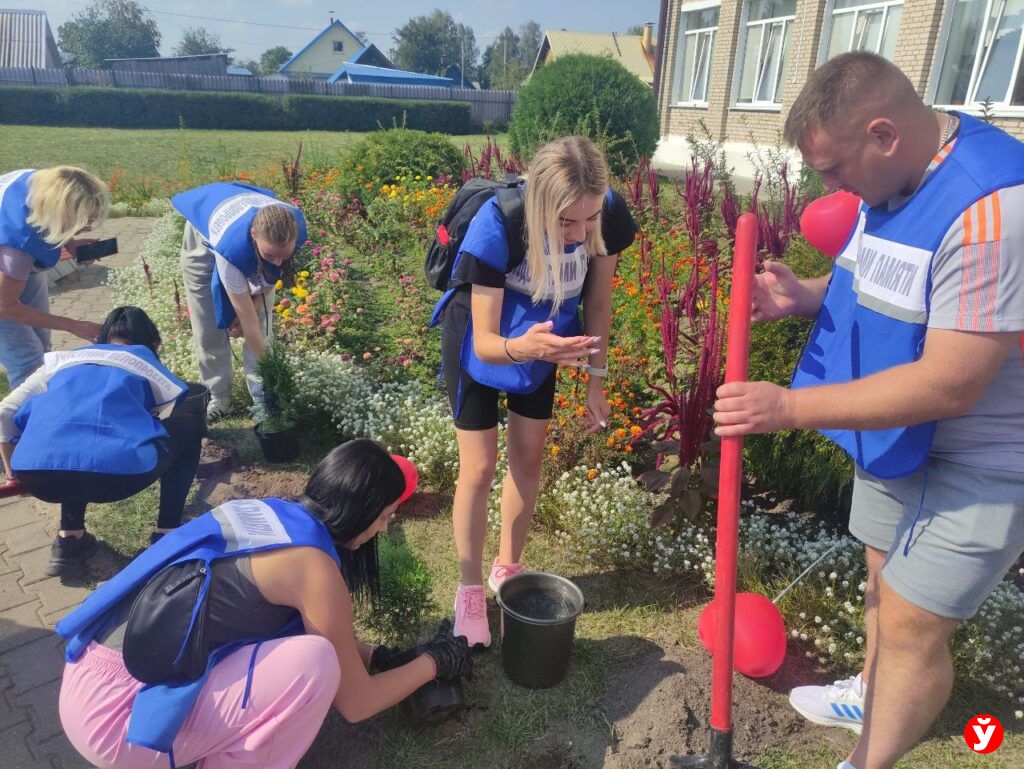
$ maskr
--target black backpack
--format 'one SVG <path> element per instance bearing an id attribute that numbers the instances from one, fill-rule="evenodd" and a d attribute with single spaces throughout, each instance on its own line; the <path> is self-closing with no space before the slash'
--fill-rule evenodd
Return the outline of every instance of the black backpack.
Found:
<path id="1" fill-rule="evenodd" d="M 497 196 L 499 207 L 504 220 L 510 258 L 505 272 L 511 272 L 522 263 L 525 257 L 525 246 L 522 234 L 525 220 L 524 205 L 524 194 L 520 179 L 510 174 L 500 181 L 478 178 L 471 179 L 459 189 L 452 202 L 437 226 L 434 239 L 427 252 L 424 267 L 427 283 L 439 291 L 446 291 L 449 287 L 453 266 L 470 223 L 482 206 L 493 197 Z"/>

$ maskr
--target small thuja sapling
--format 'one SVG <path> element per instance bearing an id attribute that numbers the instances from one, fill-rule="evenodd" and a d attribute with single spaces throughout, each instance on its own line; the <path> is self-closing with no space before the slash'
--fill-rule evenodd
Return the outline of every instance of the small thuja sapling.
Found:
<path id="1" fill-rule="evenodd" d="M 279 432 L 293 426 L 296 420 L 295 408 L 297 389 L 294 369 L 282 343 L 274 340 L 258 363 L 257 370 L 263 382 L 266 406 L 269 416 L 258 424 L 261 433 Z"/>

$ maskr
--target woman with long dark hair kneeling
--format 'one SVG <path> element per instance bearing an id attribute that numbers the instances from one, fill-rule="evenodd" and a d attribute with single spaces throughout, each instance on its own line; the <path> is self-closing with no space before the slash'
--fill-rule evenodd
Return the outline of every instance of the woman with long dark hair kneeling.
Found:
<path id="1" fill-rule="evenodd" d="M 431 679 L 469 675 L 469 645 L 444 622 L 433 640 L 407 652 L 368 646 L 355 638 L 352 593 L 373 597 L 377 590 L 376 536 L 383 533 L 406 492 L 406 480 L 396 461 L 374 441 L 356 440 L 336 448 L 316 467 L 299 502 L 270 499 L 231 501 L 191 521 L 154 544 L 56 626 L 67 642 L 67 659 L 60 696 L 60 718 L 70 741 L 91 764 L 119 769 L 166 765 L 168 752 L 172 765 L 200 761 L 206 769 L 248 766 L 276 769 L 293 768 L 312 743 L 332 703 L 347 721 L 361 721 L 401 701 Z"/>
<path id="2" fill-rule="evenodd" d="M 161 365 L 158 355 L 161 338 L 156 326 L 141 308 L 126 306 L 113 309 L 100 329 L 98 344 L 71 351 L 46 353 L 43 365 L 0 403 L 0 451 L 8 479 L 17 478 L 23 490 L 44 501 L 61 505 L 60 529 L 52 547 L 46 574 L 53 577 L 81 564 L 95 552 L 98 541 L 84 529 L 87 504 L 128 499 L 160 479 L 160 503 L 154 540 L 181 524 L 185 502 L 199 463 L 203 423 L 187 416 L 180 407 L 188 386 Z"/>

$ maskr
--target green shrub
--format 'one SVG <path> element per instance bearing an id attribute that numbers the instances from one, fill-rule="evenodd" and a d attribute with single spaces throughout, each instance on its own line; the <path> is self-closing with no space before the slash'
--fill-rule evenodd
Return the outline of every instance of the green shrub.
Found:
<path id="1" fill-rule="evenodd" d="M 449 176 L 459 183 L 465 164 L 465 157 L 447 136 L 404 128 L 391 128 L 366 136 L 350 148 L 340 163 L 339 186 L 348 196 L 365 192 L 365 185 L 372 184 L 376 193 L 381 185 L 394 183 L 398 178 L 417 175 L 438 177 Z"/>
<path id="2" fill-rule="evenodd" d="M 526 86 L 520 90 L 509 128 L 511 150 L 520 157 L 529 158 L 540 145 L 564 135 L 581 134 L 594 139 L 605 151 L 614 173 L 622 173 L 640 156 L 653 155 L 659 134 L 657 108 L 650 88 L 618 63 L 609 58 L 585 55 L 571 55 L 560 58 L 536 71 Z"/>
<path id="3" fill-rule="evenodd" d="M 363 131 L 400 123 L 426 130 L 465 133 L 471 131 L 470 106 L 467 102 L 384 99 L 357 97 L 288 95 L 282 102 L 273 96 L 251 93 L 211 92 L 89 87 L 71 87 L 60 89 L 49 87 L 1 86 L 0 91 L 0 124 L 54 125 L 126 128 L 174 128 L 264 130 L 334 130 Z"/>
<path id="4" fill-rule="evenodd" d="M 853 479 L 852 462 L 844 452 L 818 432 L 785 430 L 766 435 L 750 436 L 746 439 L 745 464 L 760 486 L 770 488 L 781 499 L 793 499 L 801 509 L 836 515 L 842 521 L 848 512 Z M 771 381 L 784 386 L 788 385 L 813 323 L 810 319 L 789 318 L 775 322 L 754 324 L 751 331 L 749 378 L 753 381 Z M 798 276 L 805 278 L 827 274 L 832 266 L 830 259 L 797 237 L 787 250 L 785 261 Z"/>
<path id="5" fill-rule="evenodd" d="M 428 615 L 436 609 L 431 593 L 431 579 L 425 563 L 416 555 L 404 540 L 399 540 L 393 535 L 379 537 L 378 550 L 380 581 L 379 603 L 374 611 L 367 610 L 362 623 L 377 633 L 383 641 L 404 643 L 414 639 L 420 626 Z"/>
<path id="6" fill-rule="evenodd" d="M 365 97 L 330 97 L 299 95 L 287 95 L 284 100 L 284 106 L 294 124 L 308 130 L 349 131 L 371 131 L 396 125 L 407 125 L 421 130 L 454 134 L 472 133 L 471 108 L 468 102 L 451 101 L 403 100 Z"/>

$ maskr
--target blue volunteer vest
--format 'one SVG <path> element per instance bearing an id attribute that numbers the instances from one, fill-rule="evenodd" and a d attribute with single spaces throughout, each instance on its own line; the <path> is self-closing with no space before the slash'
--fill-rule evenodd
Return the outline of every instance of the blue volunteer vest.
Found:
<path id="1" fill-rule="evenodd" d="M 272 190 L 236 182 L 217 182 L 172 196 L 172 204 L 203 237 L 206 244 L 249 278 L 259 274 L 259 261 L 250 234 L 252 223 L 260 209 L 270 205 L 285 205 L 294 213 L 298 226 L 297 248 L 305 243 L 307 235 L 304 217 L 298 208 L 278 200 Z M 217 328 L 227 328 L 234 322 L 236 315 L 218 271 L 213 269 L 212 290 Z M 275 279 L 280 276 L 280 269 L 266 262 L 265 269 Z"/>
<path id="2" fill-rule="evenodd" d="M 960 120 L 959 137 L 952 151 L 905 204 L 892 212 L 884 205 L 862 209 L 856 230 L 836 260 L 820 313 L 793 377 L 792 386 L 796 388 L 853 381 L 919 359 L 923 350 L 929 311 L 932 260 L 949 228 L 973 203 L 999 189 L 1024 184 L 1024 144 L 1000 130 L 964 114 L 956 113 Z M 932 422 L 884 430 L 821 430 L 823 434 L 844 449 L 864 471 L 881 478 L 903 477 L 916 471 L 928 457 L 936 425 Z"/>
<path id="3" fill-rule="evenodd" d="M 134 475 L 149 472 L 158 463 L 160 446 L 168 436 L 157 415 L 166 416 L 187 390 L 187 386 L 163 366 L 149 348 L 137 345 L 95 345 L 72 351 L 46 353 L 43 364 L 48 374 L 47 390 L 33 397 L 18 410 L 13 420 L 20 430 L 12 460 L 14 471 L 56 470 Z"/>
<path id="4" fill-rule="evenodd" d="M 529 268 L 526 260 L 507 274 L 499 326 L 500 335 L 509 339 L 523 335 L 534 325 L 549 320 L 553 322 L 552 333 L 561 336 L 575 336 L 581 333 L 579 311 L 589 258 L 583 244 L 566 245 L 561 265 L 563 282 L 567 287 L 567 295 L 555 315 L 551 314 L 553 303 L 549 301 L 534 302 L 529 291 Z M 536 391 L 555 369 L 555 364 L 538 360 L 529 360 L 520 364 L 504 365 L 486 363 L 477 356 L 474 347 L 471 314 L 462 341 L 460 363 L 475 382 L 509 393 L 526 394 Z M 507 262 L 507 246 L 502 246 L 505 262 L 487 253 L 477 253 L 473 250 L 475 241 L 489 241 L 467 230 L 463 245 L 453 264 L 453 276 L 465 251 L 499 271 L 505 271 Z M 498 239 L 490 242 L 507 243 L 503 220 L 495 198 L 484 204 L 474 217 L 474 224 L 479 217 L 490 230 L 500 230 Z M 435 307 L 430 326 L 438 325 L 445 308 L 461 287 L 454 287 L 446 290 Z M 612 196 L 610 188 L 605 194 L 605 212 L 611 204 Z M 571 258 L 578 253 L 580 258 Z"/>
<path id="5" fill-rule="evenodd" d="M 150 578 L 169 566 L 189 560 L 203 560 L 208 565 L 217 559 L 286 547 L 315 547 L 327 553 L 341 568 L 334 542 L 326 526 L 298 504 L 273 498 L 258 500 L 239 500 L 228 502 L 168 533 L 85 599 L 82 604 L 57 624 L 56 632 L 66 640 L 66 660 L 73 663 L 80 658 L 90 643 L 104 632 L 117 615 L 113 610 L 144 586 Z M 271 639 L 261 638 L 235 642 L 219 647 L 211 653 L 206 673 L 196 681 L 178 685 L 145 685 L 134 698 L 126 742 L 170 754 L 174 739 L 187 718 L 211 669 L 222 659 L 242 646 Z M 284 629 L 278 637 L 304 632 L 300 619 Z M 202 588 L 201 597 L 208 592 L 211 569 L 207 568 L 206 582 Z"/>
<path id="6" fill-rule="evenodd" d="M 37 268 L 48 269 L 56 265 L 60 258 L 61 248 L 47 242 L 39 231 L 27 222 L 30 212 L 28 204 L 29 180 L 36 169 L 27 169 L 9 172 L 0 176 L 0 244 L 28 253 L 32 257 Z"/>

